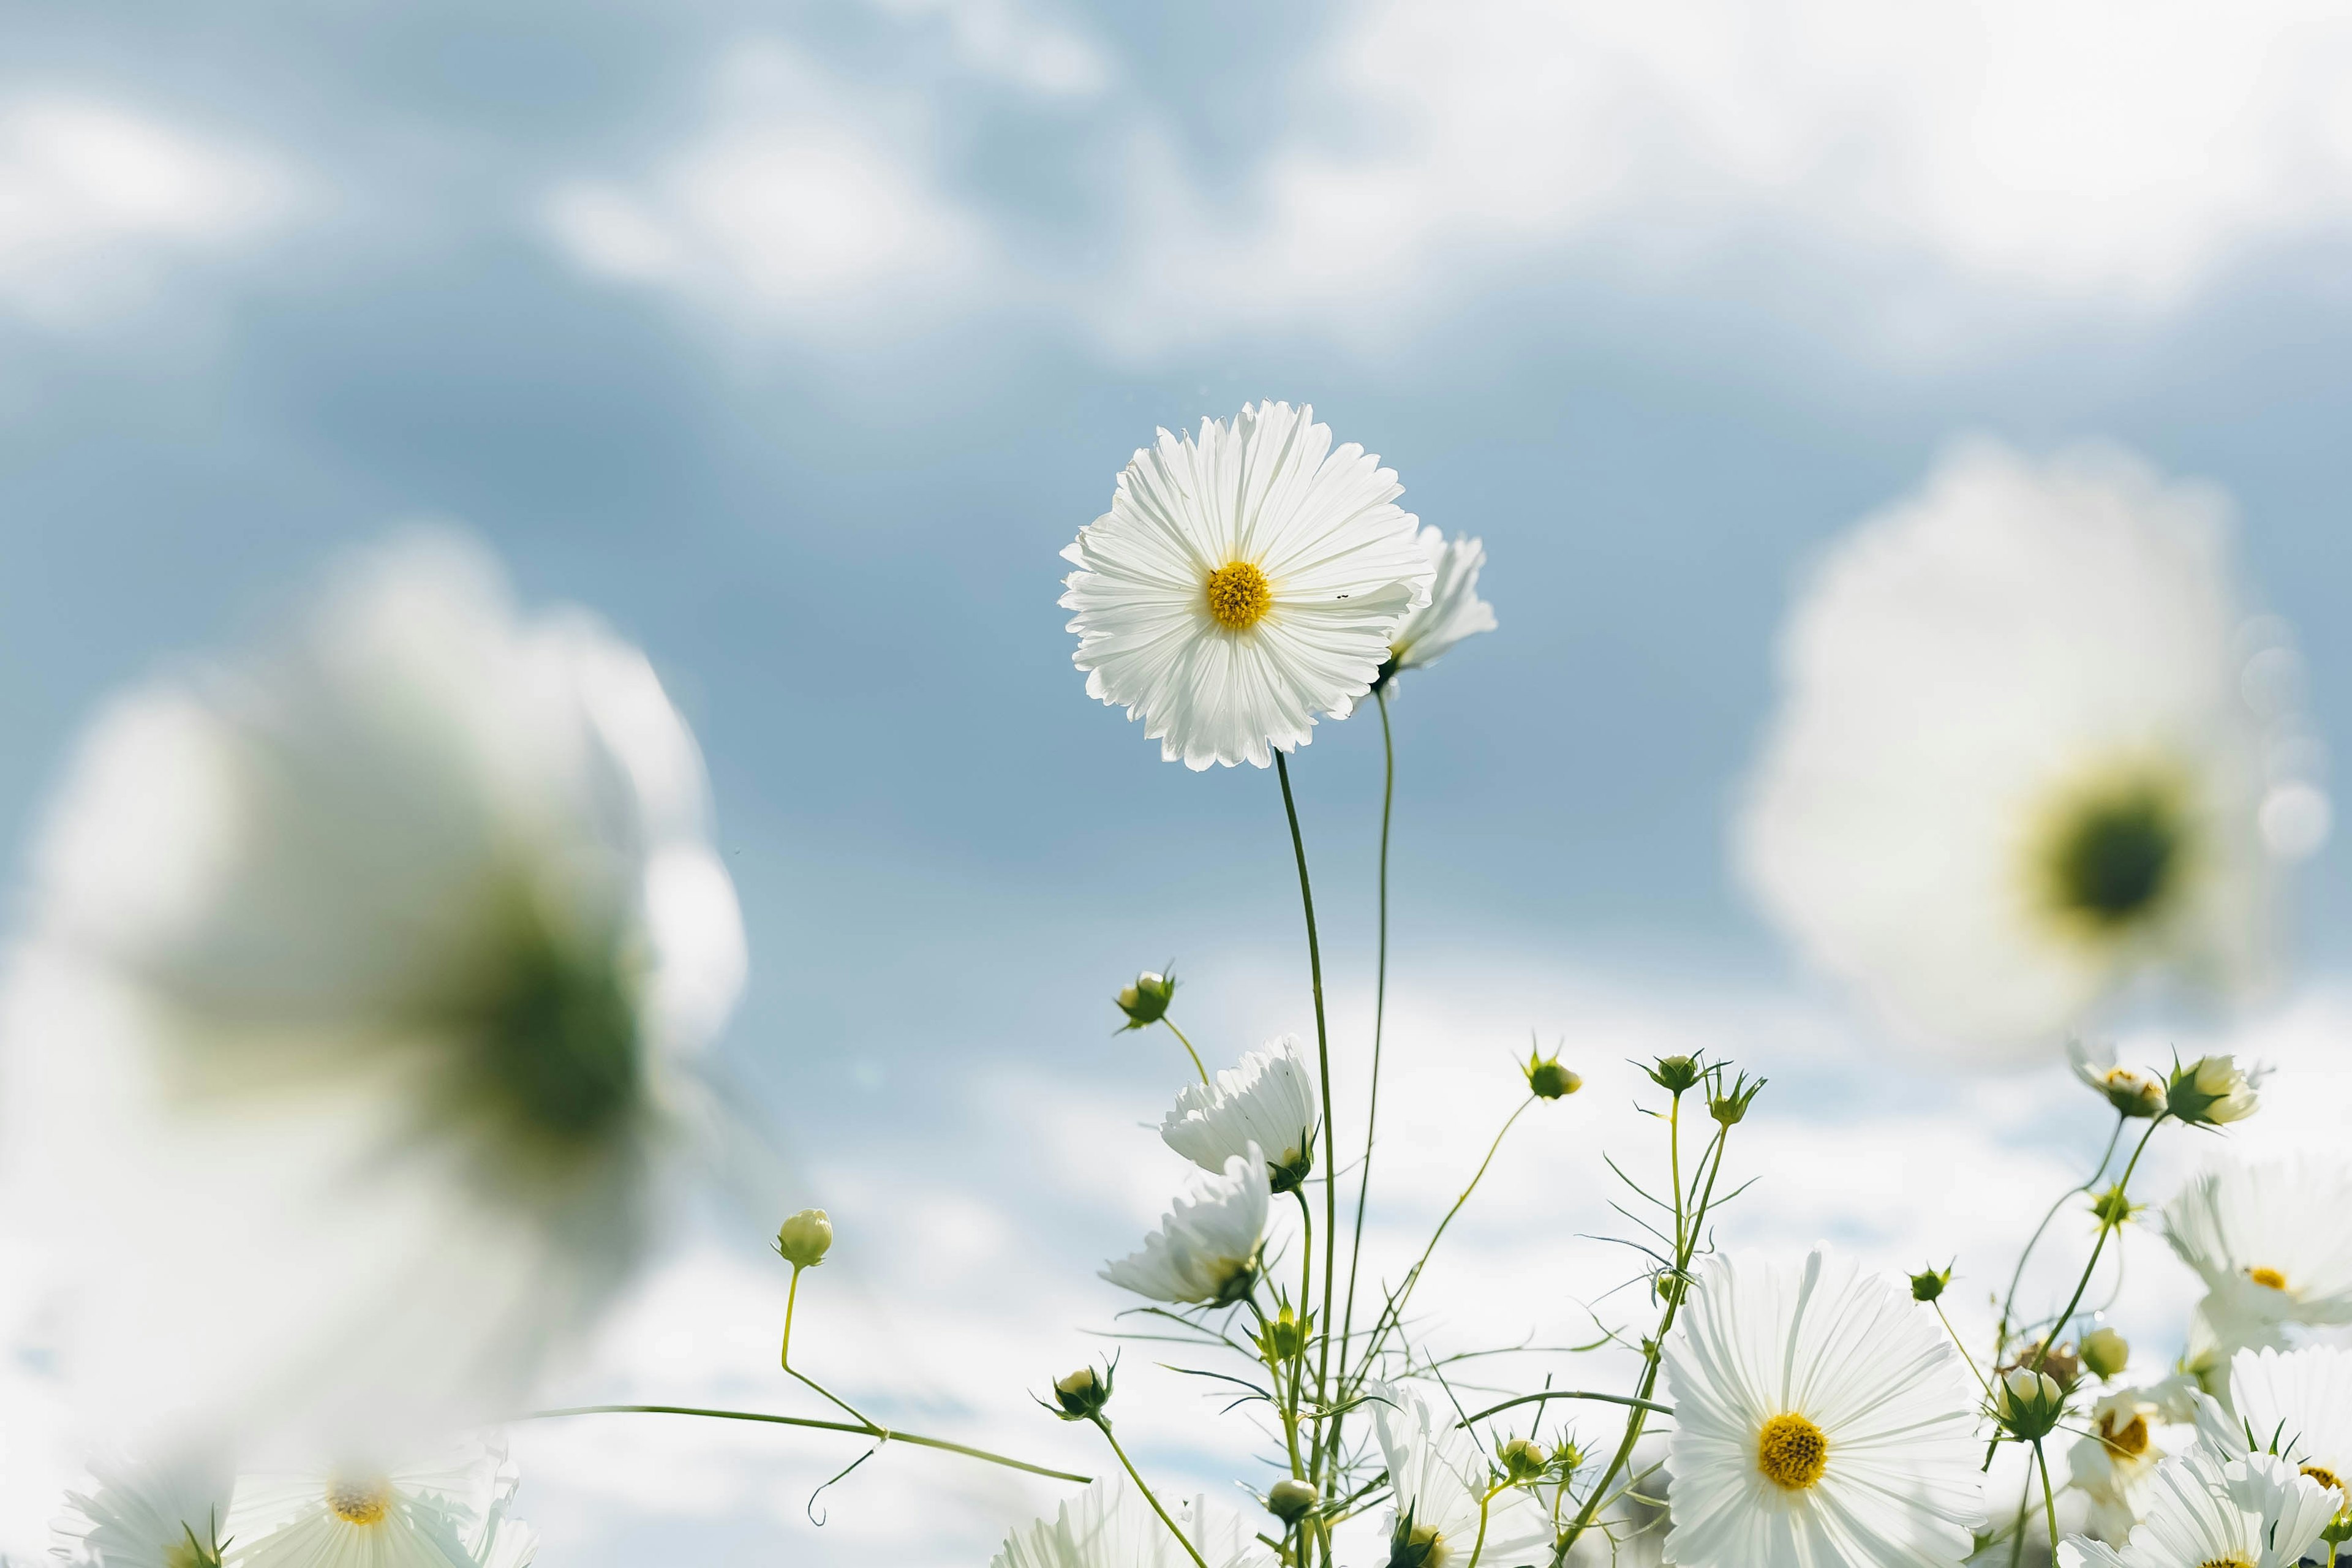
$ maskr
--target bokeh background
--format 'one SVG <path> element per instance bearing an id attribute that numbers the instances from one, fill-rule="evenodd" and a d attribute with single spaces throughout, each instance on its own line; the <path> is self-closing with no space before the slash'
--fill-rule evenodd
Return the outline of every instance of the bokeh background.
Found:
<path id="1" fill-rule="evenodd" d="M 1958 1257 L 1978 1298 L 2105 1123 L 2055 1068 L 1992 1079 L 1915 1063 L 1791 962 L 1730 875 L 1726 825 L 1771 703 L 1773 632 L 1815 553 L 1972 431 L 2036 452 L 2100 437 L 2233 495 L 2247 580 L 2298 628 L 2320 730 L 2347 732 L 2352 568 L 2352 13 L 2331 4 L 1460 4 L 1100 6 L 1042 0 L 454 4 L 0 5 L 0 825 L 21 845 L 77 730 L 101 694 L 184 651 L 243 638 L 298 599 L 338 550 L 409 519 L 457 520 L 496 547 L 528 602 L 582 601 L 649 651 L 703 742 L 752 942 L 752 981 L 720 1062 L 793 1173 L 790 1192 L 713 1194 L 563 1395 L 798 1408 L 770 1364 L 783 1283 L 764 1240 L 784 1211 L 825 1205 L 843 1237 L 805 1309 L 803 1355 L 883 1418 L 1086 1466 L 1101 1458 L 1030 1404 L 1121 1304 L 1090 1272 L 1152 1223 L 1183 1169 L 1150 1134 L 1183 1063 L 1163 1038 L 1111 1036 L 1116 985 L 1172 957 L 1195 1040 L 1221 1058 L 1312 1020 L 1275 780 L 1170 766 L 1071 670 L 1055 557 L 1139 444 L 1260 396 L 1299 401 L 1397 468 L 1423 521 L 1484 537 L 1500 624 L 1402 690 L 1391 1058 L 1401 1084 L 1379 1247 L 1392 1257 L 1441 1212 L 1517 1090 L 1508 1052 L 1559 1040 L 1591 1082 L 1506 1153 L 1430 1321 L 1441 1337 L 1577 1343 L 1625 1263 L 1606 1247 L 1601 1148 L 1654 1153 L 1624 1058 L 1704 1046 L 1770 1073 L 1726 1242 L 1780 1247 L 1831 1235 L 1891 1268 Z M 807 1505 L 853 1449 L 795 1435 L 613 1416 L 517 1431 L 543 1563 L 973 1563 L 1053 1490 L 892 1450 Z M 2352 906 L 2334 846 L 2300 874 L 2294 984 L 2228 1034 L 2288 1072 L 2264 1138 L 2326 1138 L 2341 1115 Z M 1297 763 L 1346 1049 L 1366 1040 L 1380 737 L 1369 720 L 1325 726 Z M 9 1364 L 0 1548 L 37 1554 L 68 1454 L 30 1311 Z M 1207 1487 L 1244 1473 L 1212 1405 L 1136 1349 L 1120 1386 L 1139 1453 Z M 2131 1265 L 2150 1344 L 2177 1331 L 2189 1277 L 2144 1237 Z"/>

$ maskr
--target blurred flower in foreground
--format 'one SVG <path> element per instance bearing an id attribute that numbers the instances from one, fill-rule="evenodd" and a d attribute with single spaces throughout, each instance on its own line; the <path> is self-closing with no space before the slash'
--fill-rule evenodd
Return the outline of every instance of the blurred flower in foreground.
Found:
<path id="1" fill-rule="evenodd" d="M 1304 1061 L 1297 1037 L 1284 1035 L 1263 1050 L 1247 1053 L 1236 1068 L 1219 1072 L 1214 1085 L 1186 1085 L 1161 1125 L 1161 1137 L 1171 1149 L 1212 1173 L 1222 1172 L 1232 1158 L 1255 1147 L 1268 1166 L 1272 1191 L 1277 1194 L 1296 1189 L 1312 1168 L 1314 1133 L 1320 1122 L 1314 1069 Z"/>
<path id="2" fill-rule="evenodd" d="M 1469 1562 L 1481 1529 L 1480 1500 L 1489 1489 L 1488 1465 L 1473 1436 L 1456 1426 L 1450 1406 L 1440 1412 L 1418 1393 L 1385 1384 L 1370 1392 L 1377 1437 L 1394 1493 L 1388 1518 L 1391 1563 L 1438 1566 Z M 1529 1492 L 1514 1489 L 1498 1494 L 1486 1508 L 1481 1562 L 1519 1562 L 1513 1554 L 1550 1543 L 1551 1521 Z"/>
<path id="3" fill-rule="evenodd" d="M 1432 527 L 1422 530 L 1419 541 L 1435 570 L 1428 605 L 1412 613 L 1395 634 L 1376 685 L 1388 686 L 1401 673 L 1427 666 L 1470 636 L 1496 629 L 1498 623 L 1491 605 L 1476 595 L 1476 584 L 1486 558 L 1481 540 L 1459 537 L 1448 542 L 1441 530 Z"/>
<path id="4" fill-rule="evenodd" d="M 1758 899 L 1813 962 L 1858 988 L 1907 1031 L 1943 1045 L 2013 1057 L 2049 1048 L 2070 1025 L 2134 975 L 2158 971 L 2226 994 L 2267 976 L 2275 862 L 2310 852 L 2326 832 L 2317 743 L 2296 712 L 2295 658 L 2276 622 L 2242 623 L 2229 565 L 2226 500 L 2204 486 L 2171 484 L 2122 452 L 2079 449 L 2039 465 L 1985 443 L 1948 455 L 1917 494 L 1866 522 L 1828 557 L 1782 636 L 1784 701 L 1749 792 L 1738 838 L 1743 870 Z"/>
<path id="5" fill-rule="evenodd" d="M 1332 448 L 1329 427 L 1313 422 L 1311 408 L 1266 402 L 1245 406 L 1232 424 L 1205 420 L 1197 439 L 1160 431 L 1153 447 L 1138 451 L 1117 482 L 1111 508 L 1062 552 L 1075 566 L 1060 600 L 1080 641 L 1074 662 L 1088 674 L 1087 695 L 1128 709 L 1170 759 L 1201 771 L 1214 763 L 1271 766 L 1272 752 L 1308 743 L 1318 712 L 1346 718 L 1389 659 L 1391 640 L 1410 612 L 1428 604 L 1434 568 L 1415 533 L 1415 519 L 1394 505 L 1397 477 L 1353 443 Z"/>
<path id="6" fill-rule="evenodd" d="M 2289 1352 L 2242 1350 L 2231 1359 L 2229 1381 L 2230 1404 L 2226 1415 L 2210 1400 L 2201 1406 L 2200 1432 L 2208 1445 L 2232 1458 L 2248 1450 L 2250 1431 L 2258 1446 L 2288 1459 L 2303 1474 L 2343 1495 L 2352 1479 L 2352 1352 L 2335 1346 L 2314 1346 Z"/>
<path id="7" fill-rule="evenodd" d="M 1905 1291 L 1814 1249 L 1799 1268 L 1712 1258 L 1701 1263 L 1689 1307 L 1664 1350 L 1676 1421 L 1666 1458 L 1676 1507 L 1665 1550 L 1669 1560 L 1694 1568 L 1798 1568 L 1801 1563 L 1957 1564 L 1971 1553 L 1971 1531 L 1982 1523 L 1974 1384 L 1933 1317 Z"/>
<path id="8" fill-rule="evenodd" d="M 1039 1520 L 1010 1535 L 991 1563 L 991 1568 L 1191 1568 L 1193 1561 L 1147 1502 L 1123 1479 L 1113 1477 L 1095 1480 L 1075 1498 L 1061 1504 L 1054 1521 Z M 1275 1568 L 1276 1555 L 1261 1544 L 1237 1513 L 1214 1506 L 1205 1496 L 1192 1500 L 1169 1500 L 1171 1518 L 1211 1568 Z"/>
<path id="9" fill-rule="evenodd" d="M 1246 1296 L 1255 1282 L 1271 1197 L 1267 1167 L 1260 1149 L 1254 1144 L 1227 1161 L 1222 1174 L 1199 1180 L 1190 1195 L 1177 1197 L 1160 1229 L 1146 1237 L 1144 1250 L 1106 1265 L 1098 1277 L 1151 1300 L 1172 1303 L 1230 1303 Z"/>
<path id="10" fill-rule="evenodd" d="M 418 533 L 357 558 L 290 641 L 271 653 L 161 680 L 115 701 L 85 741 L 39 845 L 34 927 L 15 962 L 5 1005 L 16 1118 L 53 1173 L 43 1192 L 91 1244 L 94 1365 L 152 1411 L 175 1399 L 215 1421 L 364 1422 L 371 1434 L 506 1412 L 548 1351 L 572 1340 L 634 1267 L 647 1238 L 654 1172 L 690 1126 L 696 1102 L 678 1064 L 723 1022 L 741 980 L 743 942 L 730 882 L 710 846 L 700 756 L 646 659 L 577 610 L 520 618 L 488 557 L 455 536 Z"/>
<path id="11" fill-rule="evenodd" d="M 2258 1454 L 2228 1463 L 2200 1447 L 2161 1464 L 2151 1489 L 2148 1513 L 2120 1553 L 2100 1542 L 2070 1538 L 2058 1548 L 2060 1568 L 2291 1568 L 2315 1544 L 2336 1510 L 2336 1496 L 2277 1458 Z"/>
<path id="12" fill-rule="evenodd" d="M 226 1464 L 184 1458 L 175 1462 L 144 1464 L 114 1457 L 93 1465 L 94 1489 L 68 1495 L 68 1511 L 55 1525 L 60 1542 L 52 1554 L 72 1568 L 220 1568 L 233 1481 Z"/>
<path id="13" fill-rule="evenodd" d="M 2240 1347 L 2282 1346 L 2284 1325 L 2352 1323 L 2352 1172 L 2337 1162 L 2309 1156 L 2250 1163 L 2224 1158 L 2190 1181 L 2163 1209 L 2164 1230 L 2175 1252 L 2200 1276 L 2209 1292 L 2198 1310 L 2190 1353 L 2201 1365 L 2217 1369 Z"/>
<path id="14" fill-rule="evenodd" d="M 430 1461 L 389 1470 L 358 1468 L 247 1476 L 239 1480 L 226 1530 L 237 1568 L 321 1568 L 328 1563 L 380 1568 L 527 1568 L 536 1554 L 536 1536 L 530 1527 L 508 1516 L 518 1478 L 501 1446 L 473 1443 L 457 1447 Z"/>

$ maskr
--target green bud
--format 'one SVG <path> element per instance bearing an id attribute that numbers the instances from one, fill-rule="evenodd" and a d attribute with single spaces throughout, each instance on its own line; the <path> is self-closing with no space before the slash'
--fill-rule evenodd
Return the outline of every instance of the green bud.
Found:
<path id="1" fill-rule="evenodd" d="M 2123 1335 L 2111 1327 L 2100 1327 L 2083 1338 L 2077 1350 L 2083 1364 L 2102 1380 L 2117 1376 L 2126 1368 L 2129 1359 L 2129 1344 Z"/>
<path id="2" fill-rule="evenodd" d="M 1951 1281 L 1952 1270 L 1949 1267 L 1940 1271 L 1929 1269 L 1909 1277 L 1911 1290 L 1916 1302 L 1933 1302 L 1939 1299 Z"/>
<path id="3" fill-rule="evenodd" d="M 1139 973 L 1134 983 L 1121 989 L 1114 999 L 1128 1019 L 1125 1030 L 1141 1029 L 1160 1021 L 1168 1011 L 1177 983 L 1172 974 L 1150 972 Z"/>
<path id="4" fill-rule="evenodd" d="M 1549 1457 L 1539 1445 L 1527 1438 L 1514 1438 L 1498 1445 L 1497 1455 L 1505 1474 L 1513 1484 L 1519 1484 L 1540 1479 L 1547 1471 Z"/>
<path id="5" fill-rule="evenodd" d="M 1703 1070 L 1697 1061 L 1691 1056 L 1677 1055 L 1660 1058 L 1648 1070 L 1649 1076 L 1658 1086 L 1677 1096 L 1688 1090 L 1697 1083 Z"/>
<path id="6" fill-rule="evenodd" d="M 1726 1089 L 1717 1079 L 1708 1100 L 1709 1116 L 1726 1129 L 1740 1122 L 1753 1100 L 1768 1081 L 1759 1078 L 1751 1084 L 1743 1072 L 1737 1075 L 1732 1084 Z"/>
<path id="7" fill-rule="evenodd" d="M 1107 1405 L 1112 1393 L 1112 1377 L 1108 1366 L 1099 1375 L 1092 1366 L 1085 1366 L 1055 1382 L 1053 1389 L 1057 1413 L 1066 1420 L 1092 1419 Z"/>
<path id="8" fill-rule="evenodd" d="M 2352 1539 L 2352 1504 L 2339 1509 L 2321 1532 L 2321 1540 L 2338 1546 Z"/>
<path id="9" fill-rule="evenodd" d="M 821 1264 L 833 1243 L 834 1235 L 828 1215 L 821 1209 L 810 1208 L 795 1214 L 783 1222 L 776 1237 L 775 1249 L 795 1270 Z"/>
<path id="10" fill-rule="evenodd" d="M 1995 1417 L 2005 1430 L 2020 1439 L 2032 1441 L 2047 1436 L 2064 1415 L 2065 1393 L 2058 1382 L 2046 1373 L 2021 1367 L 2010 1371 L 1995 1386 Z"/>
<path id="11" fill-rule="evenodd" d="M 1303 1480 L 1285 1479 L 1275 1484 L 1266 1494 L 1266 1510 L 1286 1524 L 1294 1524 L 1315 1508 L 1319 1500 L 1319 1494 L 1315 1487 Z"/>
<path id="12" fill-rule="evenodd" d="M 2104 1229 L 2120 1229 L 2142 1205 L 2132 1205 L 2121 1184 L 2117 1184 L 2094 1197 L 2092 1205 L 2093 1212 Z"/>
<path id="13" fill-rule="evenodd" d="M 1542 1058 L 1531 1048 L 1530 1058 L 1523 1069 L 1532 1094 L 1546 1100 L 1555 1100 L 1576 1092 L 1583 1086 L 1581 1077 L 1561 1065 L 1555 1057 Z"/>
<path id="14" fill-rule="evenodd" d="M 1291 1361 L 1301 1353 L 1312 1334 L 1314 1321 L 1312 1313 L 1301 1320 L 1288 1304 L 1279 1307 L 1276 1316 L 1265 1321 L 1258 1341 L 1263 1354 L 1277 1363 Z"/>
<path id="15" fill-rule="evenodd" d="M 1553 1452 L 1550 1458 L 1550 1466 L 1555 1474 L 1562 1480 L 1570 1479 L 1585 1462 L 1585 1455 L 1573 1441 L 1563 1441 Z"/>

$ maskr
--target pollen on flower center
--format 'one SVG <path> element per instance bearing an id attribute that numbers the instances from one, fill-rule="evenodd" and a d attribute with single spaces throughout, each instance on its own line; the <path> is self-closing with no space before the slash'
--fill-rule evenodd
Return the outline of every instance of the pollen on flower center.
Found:
<path id="1" fill-rule="evenodd" d="M 1816 1485 L 1825 1470 L 1828 1443 L 1820 1427 L 1801 1415 L 1785 1413 L 1774 1415 L 1763 1424 L 1758 1437 L 1758 1468 L 1767 1478 L 1786 1490 L 1799 1490 Z"/>
<path id="2" fill-rule="evenodd" d="M 326 1495 L 329 1505 L 337 1517 L 352 1525 L 366 1526 L 381 1522 L 387 1513 L 390 1498 L 388 1486 L 381 1481 L 357 1481 L 339 1479 L 329 1482 Z"/>
<path id="3" fill-rule="evenodd" d="M 2147 1425 L 2144 1415 L 2134 1414 L 2127 1422 L 2117 1425 L 2117 1413 L 2112 1413 L 2099 1421 L 2099 1435 L 2107 1448 L 2119 1457 L 2137 1458 L 2147 1452 L 2149 1442 Z"/>
<path id="4" fill-rule="evenodd" d="M 2287 1285 L 2286 1276 L 2279 1270 L 2266 1267 L 2251 1267 L 2246 1271 L 2247 1277 L 2254 1284 L 2271 1289 L 2284 1291 Z"/>
<path id="5" fill-rule="evenodd" d="M 1211 615 L 1219 624 L 1234 631 L 1250 629 L 1268 613 L 1272 603 L 1271 586 L 1262 570 L 1252 563 L 1236 560 L 1212 572 L 1206 582 L 1206 596 Z"/>
<path id="6" fill-rule="evenodd" d="M 2341 1491 L 2345 1489 L 2342 1480 L 2333 1470 L 2320 1465 L 2306 1465 L 2301 1468 L 2300 1474 L 2313 1479 L 2324 1487 Z"/>

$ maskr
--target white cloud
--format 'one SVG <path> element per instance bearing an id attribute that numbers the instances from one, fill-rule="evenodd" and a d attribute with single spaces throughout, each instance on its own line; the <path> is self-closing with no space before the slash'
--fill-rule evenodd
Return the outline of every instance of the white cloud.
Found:
<path id="1" fill-rule="evenodd" d="M 640 178 L 575 180 L 549 195 L 541 216 L 557 246 L 580 268 L 601 278 L 671 289 L 729 315 L 780 322 L 820 333 L 872 321 L 880 313 L 937 309 L 957 298 L 984 263 L 989 243 L 982 225 L 943 195 L 929 169 L 918 116 L 892 117 L 852 98 L 800 56 L 778 45 L 740 48 L 722 67 L 710 121 L 692 142 Z"/>
<path id="2" fill-rule="evenodd" d="M 293 184 L 287 172 L 268 155 L 169 125 L 119 105 L 74 97 L 32 94 L 0 102 L 0 304 L 48 325 L 71 325 L 93 321 L 143 298 L 173 260 L 228 247 L 255 236 L 283 213 Z"/>
<path id="3" fill-rule="evenodd" d="M 877 8 L 908 24 L 934 19 L 946 28 L 961 63 L 974 71 L 1004 79 L 1045 98 L 1087 99 L 1105 90 L 1115 78 L 1112 65 L 1102 50 L 1081 34 L 1038 15 L 1016 0 L 871 0 Z"/>

